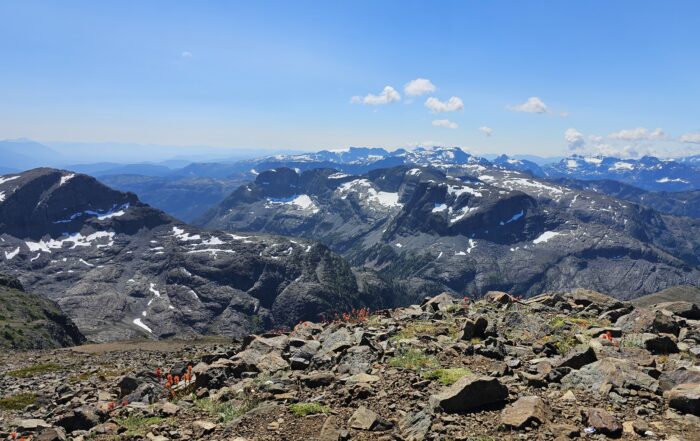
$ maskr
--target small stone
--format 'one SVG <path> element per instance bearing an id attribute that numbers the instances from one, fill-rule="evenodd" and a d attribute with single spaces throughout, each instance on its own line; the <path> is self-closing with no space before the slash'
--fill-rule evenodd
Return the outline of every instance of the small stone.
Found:
<path id="1" fill-rule="evenodd" d="M 535 423 L 539 425 L 545 423 L 549 418 L 549 411 L 548 407 L 540 397 L 536 396 L 522 397 L 504 409 L 501 414 L 501 422 L 507 427 L 518 429 L 522 429 Z"/>
<path id="2" fill-rule="evenodd" d="M 161 410 L 161 414 L 168 416 L 173 416 L 177 414 L 180 410 L 180 407 L 170 402 L 166 402 L 163 406 Z"/>
<path id="3" fill-rule="evenodd" d="M 347 383 L 371 383 L 378 382 L 381 378 L 377 376 L 364 373 L 358 373 L 360 374 L 353 375 L 342 380 Z"/>
<path id="4" fill-rule="evenodd" d="M 696 383 L 683 383 L 664 393 L 664 395 L 668 400 L 671 407 L 684 413 L 689 413 L 695 415 L 700 416 L 700 384 Z"/>
<path id="5" fill-rule="evenodd" d="M 12 421 L 11 425 L 16 428 L 22 431 L 35 431 L 38 429 L 49 428 L 52 426 L 45 421 L 41 419 L 16 419 Z"/>
<path id="6" fill-rule="evenodd" d="M 563 401 L 569 401 L 573 402 L 577 401 L 575 394 L 570 390 L 567 390 L 564 394 L 560 399 Z"/>
<path id="7" fill-rule="evenodd" d="M 360 406 L 352 415 L 348 422 L 351 428 L 369 431 L 381 431 L 390 429 L 393 425 L 392 423 L 383 419 L 377 414 L 364 406 Z"/>
<path id="8" fill-rule="evenodd" d="M 431 396 L 429 400 L 430 406 L 434 409 L 440 409 L 448 413 L 468 411 L 474 410 L 489 405 L 501 402 L 507 399 L 508 395 L 508 391 L 507 387 L 500 383 L 498 379 L 491 377 L 465 376 L 452 385 L 437 394 Z"/>
<path id="9" fill-rule="evenodd" d="M 612 437 L 619 437 L 622 433 L 622 426 L 613 415 L 603 409 L 597 408 L 589 408 L 581 411 L 584 424 L 593 428 L 597 432 Z"/>
<path id="10" fill-rule="evenodd" d="M 194 422 L 194 426 L 195 426 L 200 429 L 205 435 L 210 433 L 216 428 L 216 424 L 206 421 L 198 420 Z"/>
<path id="11" fill-rule="evenodd" d="M 45 429 L 40 432 L 34 440 L 37 441 L 66 441 L 66 436 L 65 432 L 62 428 L 58 427 L 53 427 L 51 428 Z"/>
<path id="12" fill-rule="evenodd" d="M 589 347 L 582 350 L 569 352 L 556 367 L 568 367 L 574 369 L 579 369 L 584 366 L 591 363 L 597 361 L 597 357 L 595 352 L 593 348 Z"/>
<path id="13" fill-rule="evenodd" d="M 326 418 L 321 429 L 318 441 L 338 441 L 340 437 L 340 432 L 337 426 L 337 420 L 335 416 L 330 416 Z"/>

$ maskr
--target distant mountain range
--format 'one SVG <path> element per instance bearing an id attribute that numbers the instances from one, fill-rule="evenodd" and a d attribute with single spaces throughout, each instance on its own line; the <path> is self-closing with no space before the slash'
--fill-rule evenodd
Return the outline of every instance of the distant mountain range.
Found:
<path id="1" fill-rule="evenodd" d="M 241 187 L 198 222 L 206 228 L 274 233 L 318 240 L 343 255 L 354 265 L 374 270 L 387 280 L 406 285 L 414 299 L 426 294 L 447 290 L 462 295 L 497 290 L 527 295 L 545 291 L 584 287 L 612 294 L 620 298 L 630 298 L 680 284 L 698 285 L 700 278 L 700 220 L 663 215 L 653 210 L 594 192 L 557 185 L 525 173 L 488 165 L 479 160 L 467 158 L 461 167 L 447 166 L 448 172 L 432 167 L 400 166 L 356 175 L 332 169 L 316 169 L 303 172 L 282 168 L 260 173 L 254 182 Z M 447 150 L 438 158 L 450 157 Z"/>
<path id="2" fill-rule="evenodd" d="M 692 158 L 684 160 L 662 160 L 655 157 L 646 156 L 636 160 L 610 157 L 588 157 L 574 156 L 562 160 L 558 163 L 546 165 L 541 176 L 556 178 L 568 178 L 590 180 L 598 180 L 602 179 L 615 180 L 647 190 L 656 191 L 687 191 L 700 189 L 700 174 L 699 163 Z"/>

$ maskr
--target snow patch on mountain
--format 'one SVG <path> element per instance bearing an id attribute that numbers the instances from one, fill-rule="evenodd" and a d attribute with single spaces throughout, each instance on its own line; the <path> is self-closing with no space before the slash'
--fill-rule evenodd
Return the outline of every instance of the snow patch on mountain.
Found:
<path id="1" fill-rule="evenodd" d="M 61 177 L 59 184 L 59 186 L 63 186 L 65 184 L 75 177 L 75 174 L 69 174 Z"/>
<path id="2" fill-rule="evenodd" d="M 300 210 L 304 211 L 308 211 L 315 214 L 319 212 L 319 208 L 309 196 L 305 194 L 296 195 L 286 198 L 267 198 L 266 208 L 271 208 L 277 205 L 287 205 Z"/>
<path id="3" fill-rule="evenodd" d="M 399 203 L 399 194 L 391 192 L 377 191 L 369 180 L 365 179 L 357 179 L 342 184 L 335 190 L 339 192 L 341 199 L 346 199 L 349 195 L 354 193 L 359 195 L 360 200 L 366 201 L 372 205 L 378 205 L 389 208 L 400 207 L 403 205 Z"/>
<path id="4" fill-rule="evenodd" d="M 679 178 L 675 178 L 673 179 L 666 177 L 659 179 L 656 180 L 657 183 L 685 183 L 689 183 L 689 181 Z"/>
<path id="5" fill-rule="evenodd" d="M 173 235 L 181 241 L 197 241 L 201 240 L 201 236 L 198 234 L 191 235 L 184 230 L 184 229 L 177 227 L 174 226 L 172 229 Z"/>
<path id="6" fill-rule="evenodd" d="M 0 176 L 0 185 L 4 184 L 5 183 L 19 178 L 21 176 L 19 175 L 15 176 Z"/>
<path id="7" fill-rule="evenodd" d="M 93 245 L 93 243 L 101 239 L 107 238 L 108 242 L 105 244 L 96 244 L 97 248 L 110 247 L 114 245 L 114 240 L 115 233 L 103 231 L 101 232 L 97 232 L 84 236 L 80 233 L 76 233 L 62 239 L 54 239 L 52 238 L 46 241 L 42 239 L 38 242 L 26 241 L 25 244 L 31 252 L 35 252 L 39 251 L 44 252 L 51 253 L 51 249 L 62 249 L 65 243 L 70 243 L 74 244 L 69 249 L 76 249 L 76 247 L 88 247 Z"/>
<path id="8" fill-rule="evenodd" d="M 543 233 L 540 236 L 533 240 L 534 245 L 535 244 L 544 243 L 557 236 L 561 234 L 560 233 L 551 231 L 547 231 Z"/>
<path id="9" fill-rule="evenodd" d="M 483 197 L 482 193 L 472 188 L 465 185 L 464 186 L 460 185 L 448 185 L 448 193 L 455 196 L 457 198 L 463 194 L 470 194 L 476 197 Z"/>
<path id="10" fill-rule="evenodd" d="M 20 247 L 17 247 L 16 249 L 10 252 L 5 251 L 5 256 L 6 260 L 10 260 L 12 259 L 19 254 L 20 250 Z"/>
<path id="11" fill-rule="evenodd" d="M 152 333 L 152 332 L 151 328 L 150 328 L 142 322 L 140 318 L 137 318 L 133 320 L 133 323 L 143 329 L 150 333 Z"/>
<path id="12" fill-rule="evenodd" d="M 114 206 L 110 209 L 104 211 L 86 210 L 79 212 L 75 213 L 66 219 L 55 221 L 52 223 L 56 224 L 65 223 L 69 223 L 78 218 L 85 216 L 90 216 L 97 217 L 98 220 L 103 220 L 123 216 L 126 212 L 130 205 L 129 203 L 118 206 L 120 207 Z"/>

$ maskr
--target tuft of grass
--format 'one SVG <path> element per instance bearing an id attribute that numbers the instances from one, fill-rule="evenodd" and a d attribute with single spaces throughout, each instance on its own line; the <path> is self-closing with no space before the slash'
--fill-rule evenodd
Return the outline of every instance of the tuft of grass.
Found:
<path id="1" fill-rule="evenodd" d="M 62 370 L 61 366 L 55 363 L 43 363 L 7 372 L 7 375 L 16 378 L 25 378 L 43 374 Z"/>
<path id="2" fill-rule="evenodd" d="M 578 345 L 578 341 L 571 335 L 568 335 L 553 341 L 559 355 L 565 355 L 574 348 Z"/>
<path id="3" fill-rule="evenodd" d="M 417 321 L 408 324 L 404 329 L 398 332 L 394 339 L 398 340 L 405 339 L 409 339 L 414 338 L 421 335 L 434 335 L 437 325 L 436 323 L 427 321 Z"/>
<path id="4" fill-rule="evenodd" d="M 127 430 L 121 435 L 126 436 L 144 436 L 150 428 L 151 426 L 158 425 L 163 421 L 163 417 L 147 417 L 131 415 L 123 418 L 115 418 L 115 422 Z"/>
<path id="5" fill-rule="evenodd" d="M 28 406 L 34 404 L 36 401 L 36 395 L 32 393 L 21 393 L 19 394 L 0 398 L 0 409 L 7 410 L 22 410 Z"/>
<path id="6" fill-rule="evenodd" d="M 422 351 L 414 349 L 401 351 L 398 355 L 392 357 L 389 361 L 389 365 L 393 367 L 414 370 L 418 370 L 434 368 L 439 366 L 435 357 L 426 355 Z"/>
<path id="7" fill-rule="evenodd" d="M 621 343 L 622 347 L 630 348 L 635 347 L 640 348 L 644 348 L 644 342 L 642 336 L 639 334 L 628 334 L 622 336 Z"/>
<path id="8" fill-rule="evenodd" d="M 204 398 L 195 401 L 195 406 L 199 409 L 209 414 L 213 417 L 217 418 L 220 423 L 227 423 L 255 408 L 257 404 L 253 401 L 248 399 L 241 401 L 218 402 L 208 398 Z"/>
<path id="9" fill-rule="evenodd" d="M 423 375 L 425 379 L 435 380 L 444 385 L 451 385 L 455 383 L 460 379 L 465 376 L 473 374 L 471 370 L 467 368 L 448 368 L 444 369 L 436 369 L 428 372 Z"/>
<path id="10" fill-rule="evenodd" d="M 308 415 L 322 414 L 326 414 L 330 412 L 330 408 L 328 406 L 317 403 L 294 403 L 289 406 L 290 411 L 297 417 L 304 417 Z"/>

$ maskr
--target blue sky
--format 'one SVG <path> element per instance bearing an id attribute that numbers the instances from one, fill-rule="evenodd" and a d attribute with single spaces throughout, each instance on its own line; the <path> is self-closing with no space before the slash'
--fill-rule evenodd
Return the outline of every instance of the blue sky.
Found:
<path id="1" fill-rule="evenodd" d="M 700 3 L 693 1 L 440 1 L 241 1 L 0 1 L 0 138 L 26 137 L 43 141 L 120 142 L 171 145 L 205 145 L 236 148 L 287 149 L 343 148 L 352 145 L 395 147 L 425 144 L 457 145 L 479 153 L 559 155 L 567 152 L 672 155 L 696 153 L 700 150 Z M 404 86 L 418 78 L 430 81 L 412 90 L 425 93 L 410 97 Z"/>

